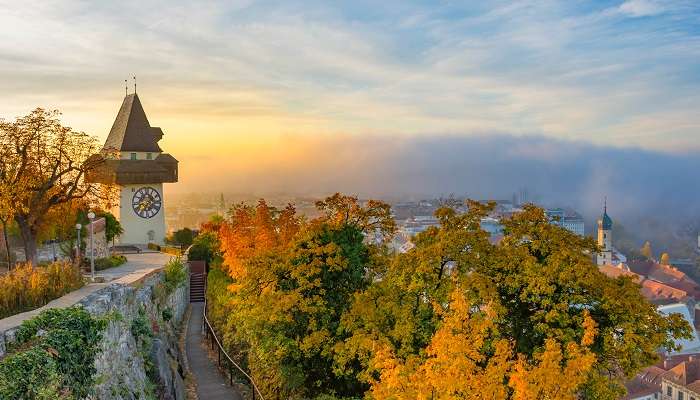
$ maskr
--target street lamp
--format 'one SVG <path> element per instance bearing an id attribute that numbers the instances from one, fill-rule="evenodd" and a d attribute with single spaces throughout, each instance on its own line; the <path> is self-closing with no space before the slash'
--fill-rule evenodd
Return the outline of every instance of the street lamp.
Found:
<path id="1" fill-rule="evenodd" d="M 91 272 L 91 276 L 93 283 L 95 280 L 94 257 L 94 224 L 95 212 L 90 211 L 87 216 L 90 221 L 90 258 Z"/>
<path id="2" fill-rule="evenodd" d="M 80 232 L 82 228 L 82 226 L 79 222 L 75 225 L 77 232 L 76 252 L 76 257 L 78 264 L 79 267 L 80 265 L 81 258 L 80 255 Z"/>

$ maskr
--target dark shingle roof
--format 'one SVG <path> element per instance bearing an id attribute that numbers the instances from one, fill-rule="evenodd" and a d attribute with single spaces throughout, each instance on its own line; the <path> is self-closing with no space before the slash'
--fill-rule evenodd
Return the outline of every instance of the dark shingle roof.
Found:
<path id="1" fill-rule="evenodd" d="M 162 151 L 157 142 L 162 138 L 162 132 L 160 128 L 150 126 L 138 96 L 134 93 L 126 96 L 116 118 L 103 148 L 106 150 L 119 151 L 160 152 Z"/>

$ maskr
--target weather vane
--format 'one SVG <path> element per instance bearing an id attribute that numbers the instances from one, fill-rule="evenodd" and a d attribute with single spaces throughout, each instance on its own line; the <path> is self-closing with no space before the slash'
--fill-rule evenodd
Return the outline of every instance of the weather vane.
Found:
<path id="1" fill-rule="evenodd" d="M 134 84 L 134 92 L 136 95 L 136 78 L 137 77 L 133 76 Z"/>
<path id="2" fill-rule="evenodd" d="M 125 95 L 128 95 L 128 83 L 127 79 L 123 80 L 125 81 Z"/>

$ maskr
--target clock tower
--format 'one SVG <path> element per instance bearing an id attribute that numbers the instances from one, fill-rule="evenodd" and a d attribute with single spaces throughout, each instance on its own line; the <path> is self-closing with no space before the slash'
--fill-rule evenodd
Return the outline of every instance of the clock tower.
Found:
<path id="1" fill-rule="evenodd" d="M 165 228 L 163 183 L 173 183 L 178 181 L 178 161 L 170 155 L 163 152 L 158 143 L 164 134 L 160 128 L 150 126 L 138 96 L 135 92 L 125 97 L 102 150 L 102 161 L 86 175 L 86 179 L 91 182 L 115 185 L 119 186 L 119 201 L 112 211 L 123 227 L 124 233 L 118 238 L 121 244 L 139 245 L 150 243 L 162 244 L 166 235 Z"/>

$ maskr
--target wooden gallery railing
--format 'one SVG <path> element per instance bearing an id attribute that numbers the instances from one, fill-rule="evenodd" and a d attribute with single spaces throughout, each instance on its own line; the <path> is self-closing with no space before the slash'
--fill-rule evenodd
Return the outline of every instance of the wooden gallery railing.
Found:
<path id="1" fill-rule="evenodd" d="M 203 321 L 204 323 L 205 336 L 209 341 L 211 350 L 216 349 L 218 356 L 218 366 L 228 372 L 230 385 L 233 386 L 234 378 L 234 374 L 235 374 L 244 381 L 249 382 L 252 387 L 253 400 L 257 399 L 264 400 L 264 399 L 252 377 L 241 368 L 229 355 L 225 350 L 221 342 L 217 336 L 207 316 L 207 311 L 206 288 L 205 290 L 204 315 Z"/>

